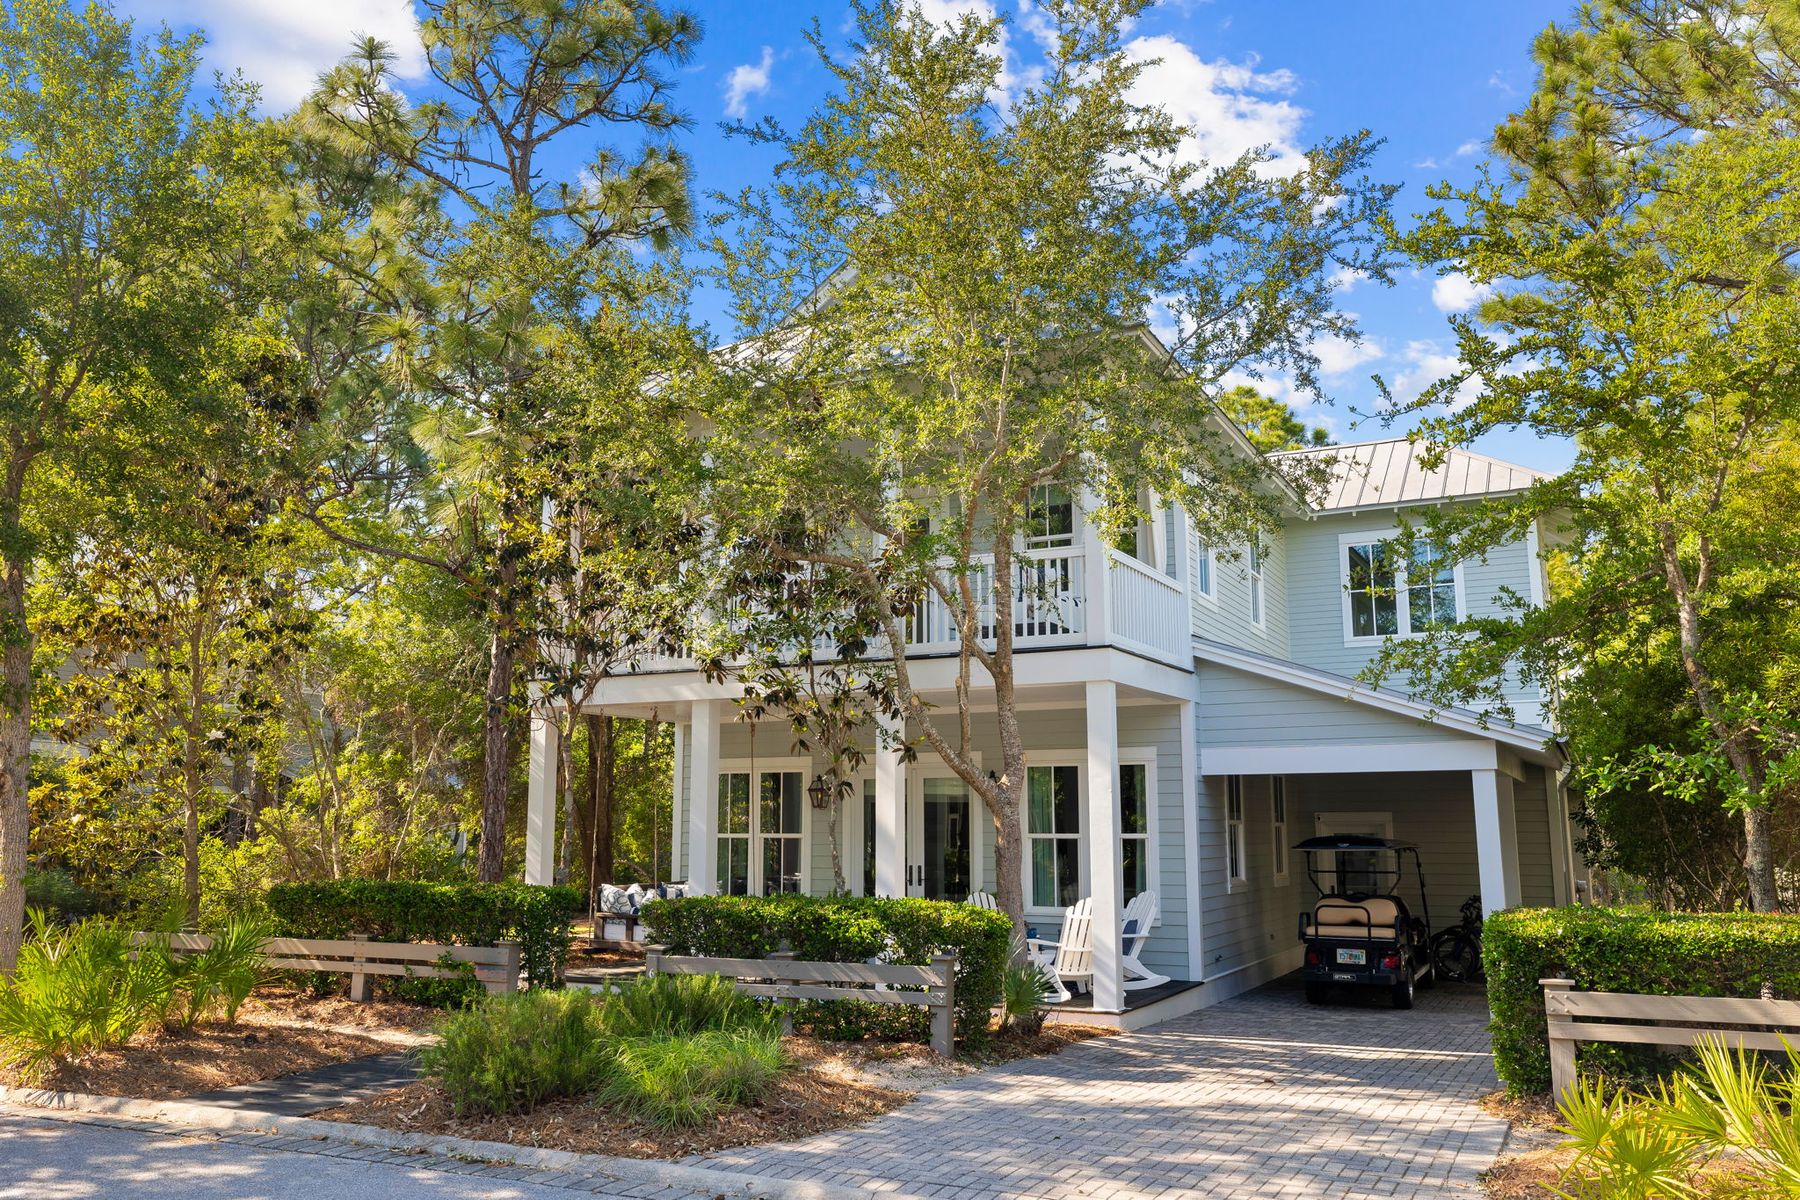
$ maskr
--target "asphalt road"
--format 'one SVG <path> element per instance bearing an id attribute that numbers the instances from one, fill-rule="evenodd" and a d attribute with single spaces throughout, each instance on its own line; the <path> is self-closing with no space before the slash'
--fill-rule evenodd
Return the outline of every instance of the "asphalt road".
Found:
<path id="1" fill-rule="evenodd" d="M 592 1193 L 525 1182 L 491 1179 L 401 1165 L 266 1149 L 207 1138 L 141 1132 L 0 1111 L 0 1198 L 8 1200 L 173 1200 L 190 1197 L 202 1200 L 544 1200 L 567 1200 Z"/>

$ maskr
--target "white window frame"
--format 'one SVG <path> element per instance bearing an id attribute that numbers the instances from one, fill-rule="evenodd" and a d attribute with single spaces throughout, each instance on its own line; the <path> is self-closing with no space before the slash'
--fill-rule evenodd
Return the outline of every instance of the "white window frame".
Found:
<path id="1" fill-rule="evenodd" d="M 1193 565 L 1193 583 L 1192 588 L 1194 595 L 1214 605 L 1218 603 L 1217 575 L 1219 566 L 1217 548 L 1195 536 L 1190 542 Z"/>
<path id="2" fill-rule="evenodd" d="M 1248 583 L 1248 605 L 1251 628 L 1260 631 L 1266 629 L 1266 614 L 1267 604 L 1264 550 L 1257 541 L 1252 541 L 1246 549 L 1246 563 Z"/>
<path id="3" fill-rule="evenodd" d="M 1076 544 L 1081 526 L 1081 514 L 1073 492 L 1064 485 L 1053 482 L 1035 485 L 1028 498 L 1023 543 L 1027 550 L 1069 548 Z M 1033 531 L 1032 526 L 1037 517 L 1033 510 L 1041 498 L 1047 510 L 1052 494 L 1061 491 L 1067 503 L 1070 515 L 1070 531 L 1066 534 L 1050 534 Z"/>
<path id="4" fill-rule="evenodd" d="M 1272 868 L 1273 884 L 1278 887 L 1288 886 L 1291 881 L 1291 848 L 1288 843 L 1290 810 L 1286 776 L 1270 776 L 1270 801 Z"/>
<path id="5" fill-rule="evenodd" d="M 1061 916 L 1065 910 L 1060 906 L 1041 906 L 1032 904 L 1033 889 L 1032 844 L 1034 837 L 1030 831 L 1029 794 L 1029 773 L 1032 768 L 1075 768 L 1077 780 L 1077 810 L 1078 828 L 1074 836 L 1077 845 L 1078 895 L 1087 895 L 1091 891 L 1089 865 L 1089 826 L 1086 811 L 1089 796 L 1085 753 L 1071 750 L 1027 753 L 1026 760 L 1027 780 L 1021 824 L 1022 846 L 1021 865 L 1021 891 L 1025 915 L 1049 918 Z"/>
<path id="6" fill-rule="evenodd" d="M 1425 631 L 1412 632 L 1410 625 L 1410 606 L 1407 595 L 1410 565 L 1404 556 L 1396 552 L 1393 557 L 1395 580 L 1396 634 L 1354 635 L 1348 552 L 1352 546 L 1393 542 L 1398 532 L 1391 528 L 1383 530 L 1343 533 L 1338 538 L 1337 561 L 1340 585 L 1343 642 L 1346 647 L 1378 646 L 1389 637 L 1404 641 L 1421 636 Z M 1468 617 L 1463 560 L 1458 560 L 1452 564 L 1457 621 Z"/>
<path id="7" fill-rule="evenodd" d="M 1159 912 L 1157 923 L 1161 923 L 1160 904 L 1162 893 L 1160 883 L 1159 817 L 1160 799 L 1157 774 L 1158 752 L 1155 747 L 1134 747 L 1120 749 L 1119 762 L 1121 773 L 1127 766 L 1142 766 L 1145 771 L 1146 820 L 1145 831 L 1141 836 L 1145 843 L 1146 867 L 1145 890 L 1155 893 L 1159 899 Z M 1121 888 L 1123 883 L 1123 855 L 1121 846 L 1118 851 L 1121 873 Z M 1120 824 L 1122 844 L 1124 837 L 1121 801 Z M 1121 893 L 1121 903 L 1125 902 Z"/>
<path id="8" fill-rule="evenodd" d="M 1222 792 L 1225 830 L 1224 862 L 1228 894 L 1247 889 L 1249 882 L 1244 794 L 1244 777 L 1240 775 L 1226 776 Z"/>
<path id="9" fill-rule="evenodd" d="M 801 824 L 797 835 L 778 834 L 771 837 L 797 836 L 799 841 L 799 858 L 800 894 L 811 894 L 811 878 L 812 807 L 806 791 L 815 772 L 812 760 L 804 758 L 764 758 L 759 756 L 754 761 L 748 758 L 720 760 L 715 777 L 711 802 L 718 804 L 718 778 L 731 774 L 746 774 L 750 776 L 750 802 L 748 896 L 764 896 L 763 859 L 764 836 L 761 831 L 761 808 L 758 776 L 771 773 L 798 773 L 802 777 Z M 732 836 L 719 830 L 715 832 L 715 842 L 727 836 Z"/>

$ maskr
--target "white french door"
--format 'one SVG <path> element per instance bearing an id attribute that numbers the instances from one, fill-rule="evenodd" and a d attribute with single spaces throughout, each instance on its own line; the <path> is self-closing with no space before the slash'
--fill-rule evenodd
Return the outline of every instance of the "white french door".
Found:
<path id="1" fill-rule="evenodd" d="M 751 771 L 723 771 L 718 778 L 718 844 L 716 885 L 719 894 L 760 895 L 803 891 L 805 776 L 801 771 L 771 769 L 755 771 L 756 786 L 753 791 Z"/>
<path id="2" fill-rule="evenodd" d="M 910 792 L 907 809 L 907 854 L 906 895 L 936 900 L 963 901 L 977 888 L 972 795 L 965 782 L 950 776 L 923 776 Z"/>

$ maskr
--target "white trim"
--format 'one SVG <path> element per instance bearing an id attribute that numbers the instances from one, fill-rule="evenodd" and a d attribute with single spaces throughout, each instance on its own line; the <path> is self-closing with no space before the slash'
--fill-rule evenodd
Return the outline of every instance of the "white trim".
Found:
<path id="1" fill-rule="evenodd" d="M 1226 776 L 1221 790 L 1222 814 L 1224 833 L 1224 863 L 1227 894 L 1232 894 L 1248 888 L 1250 881 L 1248 855 L 1248 806 L 1245 800 L 1244 775 L 1235 773 Z M 1236 845 L 1237 873 L 1232 872 L 1232 852 L 1234 840 Z M 1234 819 L 1232 815 L 1234 792 L 1238 816 Z"/>
<path id="2" fill-rule="evenodd" d="M 1291 882 L 1291 847 L 1288 843 L 1291 833 L 1292 806 L 1288 795 L 1285 775 L 1276 774 L 1269 777 L 1269 802 L 1272 860 L 1272 885 L 1277 888 L 1289 886 Z M 1280 802 L 1280 813 L 1276 813 L 1278 797 Z M 1273 869 L 1277 862 L 1281 869 Z"/>
<path id="3" fill-rule="evenodd" d="M 543 885 L 553 883 L 558 809 L 558 770 L 560 727 L 556 716 L 534 710 L 530 715 L 530 739 L 528 771 L 525 859 L 523 877 L 526 884 Z"/>
<path id="4" fill-rule="evenodd" d="M 674 722 L 672 777 L 670 882 L 685 882 L 687 872 L 682 868 L 683 826 L 688 800 L 686 794 L 686 769 L 683 761 L 690 734 L 690 727 L 688 722 Z"/>
<path id="5" fill-rule="evenodd" d="M 1155 924 L 1161 925 L 1160 901 L 1163 894 L 1161 885 L 1160 817 L 1161 797 L 1158 771 L 1159 749 L 1154 746 L 1120 747 L 1118 754 L 1120 774 L 1126 766 L 1144 766 L 1145 772 L 1146 827 L 1142 838 L 1145 844 L 1146 890 L 1157 894 L 1159 898 L 1159 911 Z M 1120 835 L 1117 855 L 1122 889 L 1123 883 L 1123 833 L 1122 790 L 1119 794 L 1120 820 Z"/>
<path id="6" fill-rule="evenodd" d="M 1117 685 L 1110 681 L 1091 681 L 1085 688 L 1087 786 L 1092 789 L 1082 797 L 1090 826 L 1090 897 L 1092 917 L 1092 968 L 1091 987 L 1094 1012 L 1122 1012 L 1121 923 L 1122 908 L 1118 842 L 1121 821 L 1117 789 L 1121 757 L 1118 744 Z"/>
<path id="7" fill-rule="evenodd" d="M 1032 834 L 1030 830 L 1029 772 L 1033 767 L 1073 767 L 1077 773 L 1077 807 L 1080 823 L 1076 832 L 1079 895 L 1090 895 L 1092 874 L 1089 861 L 1091 851 L 1090 822 L 1085 816 L 1089 791 L 1087 750 L 1054 748 L 1027 751 L 1025 757 L 1027 776 L 1020 823 L 1021 839 L 1020 884 L 1024 916 L 1059 920 L 1064 912 L 1063 906 L 1038 906 L 1032 904 Z"/>
<path id="8" fill-rule="evenodd" d="M 1249 544 L 1246 549 L 1247 608 L 1250 627 L 1257 632 L 1266 632 L 1268 601 L 1267 570 L 1267 553 L 1258 540 Z"/>
<path id="9" fill-rule="evenodd" d="M 1541 542 L 1539 521 L 1535 518 L 1527 528 L 1525 541 L 1528 561 L 1529 600 L 1533 608 L 1544 608 L 1547 598 L 1547 567 L 1542 558 Z"/>
<path id="10" fill-rule="evenodd" d="M 1190 534 L 1191 581 L 1190 585 L 1192 594 L 1208 604 L 1216 607 L 1220 603 L 1218 589 L 1219 560 L 1217 548 L 1199 537 L 1196 531 Z M 1200 588 L 1200 569 L 1203 564 L 1206 568 L 1207 588 Z"/>
<path id="11" fill-rule="evenodd" d="M 1475 770 L 1471 774 L 1479 875 L 1484 916 L 1521 903 L 1521 886 L 1514 783 L 1511 777 L 1497 770 Z"/>
<path id="12" fill-rule="evenodd" d="M 1410 629 L 1410 605 L 1407 598 L 1409 561 L 1396 553 L 1394 560 L 1396 619 L 1399 632 L 1390 635 L 1378 634 L 1359 636 L 1353 634 L 1352 613 L 1347 554 L 1348 547 L 1361 544 L 1380 544 L 1394 541 L 1397 531 L 1391 528 L 1384 531 L 1341 532 L 1338 537 L 1337 563 L 1340 588 L 1343 643 L 1346 648 L 1364 648 L 1378 646 L 1388 639 L 1409 640 L 1423 636 L 1423 631 L 1415 632 Z M 1457 559 L 1452 566 L 1457 621 L 1465 619 L 1469 612 L 1465 591 L 1463 560 Z"/>
<path id="13" fill-rule="evenodd" d="M 1188 978 L 1197 978 L 1202 971 L 1204 950 L 1202 908 L 1201 904 L 1202 882 L 1199 826 L 1201 818 L 1199 803 L 1196 702 L 1188 700 L 1178 704 L 1178 725 L 1180 741 L 1180 763 L 1186 867 L 1185 919 L 1187 923 Z"/>
<path id="14" fill-rule="evenodd" d="M 724 836 L 747 836 L 749 843 L 748 895 L 759 896 L 766 894 L 764 890 L 762 843 L 766 837 L 799 837 L 799 894 L 811 894 L 812 866 L 813 811 L 806 790 L 814 773 L 814 760 L 801 756 L 746 757 L 720 758 L 715 771 L 710 798 L 716 810 L 718 800 L 717 789 L 719 777 L 728 774 L 745 774 L 750 776 L 749 807 L 750 821 L 748 835 L 728 835 L 718 828 L 714 829 L 716 886 L 716 842 Z M 761 813 L 759 775 L 797 773 L 801 778 L 801 827 L 797 834 L 764 835 L 761 830 Z"/>
<path id="15" fill-rule="evenodd" d="M 1446 730 L 1468 734 L 1518 749 L 1535 761 L 1564 762 L 1560 747 L 1553 742 L 1551 731 L 1536 727 L 1489 723 L 1485 726 L 1475 714 L 1459 709 L 1436 709 L 1386 689 L 1369 688 L 1354 680 L 1207 639 L 1194 638 L 1193 647 L 1196 659 L 1238 670 L 1391 713 L 1411 717 Z M 1216 773 L 1209 767 L 1203 767 L 1209 774 Z"/>
<path id="16" fill-rule="evenodd" d="M 1498 768 L 1494 743 L 1462 738 L 1446 738 L 1438 741 L 1376 742 L 1332 744 L 1205 745 L 1201 751 L 1201 771 L 1207 775 L 1292 775 L 1381 772 L 1454 771 Z"/>

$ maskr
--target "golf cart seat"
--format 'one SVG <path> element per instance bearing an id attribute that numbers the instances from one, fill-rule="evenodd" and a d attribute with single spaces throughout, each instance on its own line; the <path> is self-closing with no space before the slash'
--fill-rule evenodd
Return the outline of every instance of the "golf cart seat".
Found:
<path id="1" fill-rule="evenodd" d="M 1355 900 L 1337 896 L 1325 896 L 1313 907 L 1312 920 L 1305 925 L 1304 936 L 1394 938 L 1398 927 L 1405 921 L 1405 909 L 1394 898 L 1378 896 Z"/>

